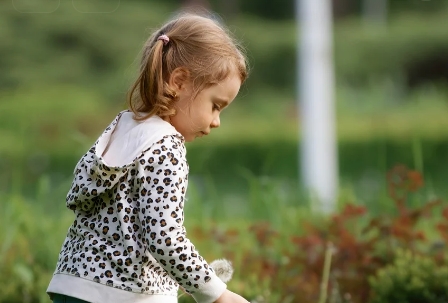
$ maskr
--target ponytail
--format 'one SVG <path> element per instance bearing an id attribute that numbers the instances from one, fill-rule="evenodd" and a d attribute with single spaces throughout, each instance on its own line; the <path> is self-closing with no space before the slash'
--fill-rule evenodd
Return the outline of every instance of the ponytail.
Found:
<path id="1" fill-rule="evenodd" d="M 154 39 L 153 47 L 149 47 L 149 53 L 143 56 L 139 76 L 137 80 L 131 88 L 128 97 L 128 103 L 131 110 L 135 113 L 144 113 L 144 115 L 134 115 L 136 120 L 141 121 L 146 119 L 151 116 L 156 115 L 164 117 L 174 114 L 174 110 L 170 108 L 170 103 L 175 96 L 167 91 L 170 89 L 165 85 L 164 70 L 166 70 L 163 65 L 164 49 L 166 47 L 164 41 Z"/>

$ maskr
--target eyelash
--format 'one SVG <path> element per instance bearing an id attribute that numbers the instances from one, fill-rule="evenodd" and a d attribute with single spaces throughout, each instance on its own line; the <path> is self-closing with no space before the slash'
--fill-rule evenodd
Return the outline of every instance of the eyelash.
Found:
<path id="1" fill-rule="evenodd" d="M 221 109 L 221 107 L 219 105 L 215 104 L 213 106 L 214 111 L 215 110 L 216 110 L 220 111 Z"/>

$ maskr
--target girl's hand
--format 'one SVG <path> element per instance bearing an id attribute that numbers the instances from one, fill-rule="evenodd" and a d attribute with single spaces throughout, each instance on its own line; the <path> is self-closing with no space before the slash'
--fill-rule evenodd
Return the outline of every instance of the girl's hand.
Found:
<path id="1" fill-rule="evenodd" d="M 226 289 L 224 292 L 214 303 L 249 303 L 248 301 L 239 295 L 232 292 Z"/>

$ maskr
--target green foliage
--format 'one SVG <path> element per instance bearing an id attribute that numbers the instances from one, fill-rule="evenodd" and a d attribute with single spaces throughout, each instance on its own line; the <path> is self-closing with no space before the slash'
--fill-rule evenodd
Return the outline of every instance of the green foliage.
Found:
<path id="1" fill-rule="evenodd" d="M 229 282 L 229 288 L 243 294 L 252 302 L 276 302 L 280 303 L 295 302 L 316 303 L 321 295 L 321 286 L 325 256 L 329 242 L 333 250 L 333 256 L 329 274 L 328 293 L 328 302 L 352 302 L 357 303 L 368 302 L 373 297 L 368 278 L 375 275 L 379 269 L 384 268 L 395 261 L 395 252 L 399 249 L 411 250 L 439 264 L 443 249 L 448 243 L 443 240 L 447 233 L 448 209 L 443 201 L 430 200 L 415 208 L 408 205 L 410 199 L 423 186 L 422 176 L 417 172 L 398 165 L 388 173 L 388 190 L 392 209 L 379 215 L 371 212 L 362 205 L 344 203 L 338 211 L 328 217 L 318 215 L 303 207 L 286 207 L 271 197 L 273 205 L 277 205 L 273 215 L 265 220 L 238 220 L 236 216 L 232 216 L 232 224 L 227 226 L 224 219 L 225 213 L 217 217 L 217 223 L 194 226 L 188 230 L 192 238 L 198 240 L 197 248 L 202 251 L 207 259 L 224 257 L 234 262 L 235 272 L 234 278 Z M 255 197 L 270 196 L 264 187 L 257 185 L 260 191 Z M 274 219 L 277 215 L 285 219 L 278 224 Z M 182 302 L 192 302 L 191 298 L 185 297 Z M 207 239 L 214 239 L 214 243 L 211 247 Z M 296 221 L 289 221 L 289 214 Z M 374 301 L 385 303 L 395 301 Z M 428 273 L 437 277 L 438 273 Z M 258 182 L 252 178 L 251 183 Z"/>
<path id="2" fill-rule="evenodd" d="M 300 229 L 285 229 L 280 232 L 268 222 L 257 222 L 248 227 L 252 238 L 241 240 L 241 233 L 222 230 L 219 238 L 224 246 L 223 253 L 231 260 L 237 259 L 239 268 L 233 287 L 245 284 L 241 290 L 248 298 L 263 302 L 317 302 L 320 292 L 326 249 L 330 241 L 335 250 L 330 272 L 329 297 L 330 302 L 367 302 L 371 296 L 368 278 L 381 268 L 392 262 L 395 251 L 399 248 L 410 249 L 425 254 L 430 258 L 437 258 L 438 253 L 428 248 L 428 241 L 440 241 L 440 236 L 434 236 L 440 216 L 430 217 L 433 210 L 439 212 L 443 201 L 429 201 L 420 207 L 412 208 L 406 205 L 410 196 L 422 186 L 421 174 L 399 166 L 389 172 L 388 177 L 389 183 L 388 190 L 396 211 L 378 215 L 370 214 L 365 207 L 353 204 L 347 204 L 328 218 L 321 218 L 311 215 L 309 219 L 298 220 Z M 227 247 L 238 247 L 243 251 L 242 256 L 238 257 Z M 217 228 L 212 228 L 207 235 L 217 239 Z M 433 227 L 424 231 L 420 227 L 422 222 L 427 228 L 429 223 Z M 282 208 L 275 210 L 282 213 Z"/>
<path id="3" fill-rule="evenodd" d="M 13 190 L 7 193 L 0 191 L 0 199 L 2 203 L 2 210 L 0 214 L 0 281 L 2 288 L 0 295 L 0 302 L 5 303 L 22 302 L 27 303 L 48 302 L 49 298 L 45 291 L 51 278 L 63 238 L 72 218 L 69 211 L 62 213 L 63 203 L 54 204 L 55 198 L 61 196 L 58 188 L 51 188 L 48 178 L 42 177 L 38 183 L 37 189 L 32 199 L 28 199 L 18 191 Z"/>
<path id="4" fill-rule="evenodd" d="M 138 54 L 152 27 L 157 26 L 168 17 L 176 8 L 161 2 L 121 2 L 117 9 L 109 13 L 84 13 L 79 11 L 73 1 L 60 1 L 60 5 L 54 12 L 46 14 L 32 13 L 22 13 L 9 2 L 1 1 L 0 6 L 1 17 L 0 40 L 5 41 L 0 48 L 0 69 L 9 71 L 0 75 L 0 88 L 9 90 L 32 86 L 75 85 L 96 89 L 113 101 L 122 102 L 127 88 L 135 71 Z M 93 2 L 84 1 L 80 3 L 86 11 L 94 12 L 111 9 L 111 1 L 100 0 Z"/>
<path id="5" fill-rule="evenodd" d="M 436 25 L 444 19 L 444 10 L 433 15 L 424 22 L 420 16 L 413 14 L 405 14 L 393 20 L 386 27 L 367 27 L 355 20 L 340 25 L 339 30 L 335 34 L 335 45 L 336 67 L 341 80 L 357 84 L 366 83 L 381 79 L 390 79 L 406 81 L 413 66 L 430 58 L 446 51 L 448 44 L 446 32 Z M 355 52 L 347 49 L 348 45 L 354 46 L 355 40 L 357 48 Z M 376 57 L 381 60 L 371 60 Z"/>
<path id="6" fill-rule="evenodd" d="M 332 242 L 336 250 L 330 272 L 329 299 L 334 300 L 338 298 L 343 302 L 344 294 L 349 293 L 354 303 L 366 302 L 370 292 L 367 277 L 374 274 L 376 270 L 392 262 L 394 250 L 401 247 L 410 249 L 435 257 L 440 250 L 433 251 L 432 243 L 448 240 L 448 208 L 440 209 L 441 205 L 439 201 L 420 202 L 421 207 L 412 207 L 408 205 L 414 192 L 422 186 L 421 174 L 398 166 L 388 174 L 389 191 L 393 208 L 378 216 L 369 212 L 361 205 L 342 203 L 339 211 L 328 217 L 313 213 L 306 203 L 299 205 L 290 203 L 297 194 L 293 187 L 286 187 L 280 182 L 269 182 L 249 174 L 245 175 L 252 188 L 247 201 L 239 197 L 237 201 L 239 208 L 229 213 L 229 205 L 220 205 L 222 200 L 215 196 L 214 200 L 205 199 L 201 192 L 200 179 L 192 178 L 185 211 L 188 236 L 207 260 L 225 258 L 233 262 L 235 270 L 234 278 L 229 282 L 229 289 L 242 294 L 252 301 L 287 303 L 295 302 L 316 303 L 319 296 L 325 250 L 328 242 Z M 40 178 L 33 194 L 27 197 L 23 194 L 22 179 L 18 174 L 15 185 L 8 191 L 0 191 L 0 200 L 4 201 L 0 215 L 0 282 L 2 286 L 0 302 L 5 303 L 20 302 L 38 303 L 49 302 L 45 290 L 53 272 L 59 250 L 67 229 L 73 219 L 73 213 L 65 208 L 64 198 L 71 179 L 58 183 L 45 175 Z M 187 297 L 182 297 L 180 302 L 193 302 Z M 274 188 L 282 189 L 276 192 Z"/>
<path id="7" fill-rule="evenodd" d="M 122 102 L 126 91 L 134 76 L 141 46 L 153 28 L 171 16 L 179 7 L 173 3 L 134 1 L 122 2 L 114 12 L 101 14 L 88 14 L 77 11 L 70 1 L 62 2 L 59 8 L 51 14 L 26 14 L 16 11 L 8 1 L 0 3 L 2 15 L 0 30 L 0 40 L 5 41 L 0 48 L 0 69 L 9 71 L 0 75 L 0 86 L 4 89 L 18 89 L 31 83 L 38 85 L 43 83 L 80 85 L 97 89 L 112 102 Z M 446 32 L 444 26 L 448 10 L 441 8 L 436 13 L 416 16 L 413 12 L 398 14 L 384 27 L 367 26 L 357 18 L 338 22 L 335 27 L 335 56 L 336 72 L 339 83 L 344 84 L 367 86 L 373 81 L 391 80 L 404 82 L 410 69 L 426 60 L 445 53 L 448 48 Z M 258 88 L 268 86 L 286 91 L 292 96 L 295 92 L 296 73 L 292 63 L 296 61 L 298 33 L 294 20 L 271 21 L 244 14 L 226 22 L 247 48 L 253 70 L 247 84 L 250 92 Z M 96 6 L 107 6 L 108 0 L 95 1 Z M 283 9 L 293 2 L 288 1 L 288 5 L 272 4 Z M 260 35 L 260 23 L 264 32 Z M 259 6 L 267 6 L 257 2 Z"/>
<path id="8" fill-rule="evenodd" d="M 398 250 L 394 262 L 384 268 L 380 269 L 376 275 L 370 279 L 370 284 L 375 297 L 370 303 L 442 303 L 448 301 L 448 264 L 439 265 L 432 259 L 427 256 L 421 256 L 416 254 L 409 250 Z"/>
<path id="9" fill-rule="evenodd" d="M 82 138 L 87 135 L 96 135 L 98 130 L 93 129 L 95 122 L 88 122 L 99 119 L 97 112 L 107 113 L 106 104 L 103 98 L 91 90 L 59 85 L 55 87 L 30 88 L 21 90 L 19 94 L 11 94 L 5 93 L 0 96 L 0 131 L 3 139 L 0 145 L 0 152 L 5 155 L 24 155 L 33 149 L 38 150 L 47 149 L 54 150 L 61 149 L 65 152 L 72 149 L 74 144 L 85 143 Z M 17 143 L 18 136 L 22 136 L 24 140 Z"/>
<path id="10" fill-rule="evenodd" d="M 378 189 L 388 168 L 399 163 L 424 171 L 429 193 L 446 194 L 446 188 L 439 177 L 444 175 L 443 167 L 446 160 L 448 131 L 448 107 L 444 102 L 442 93 L 414 92 L 405 104 L 393 106 L 375 104 L 375 100 L 382 100 L 380 95 L 370 95 L 371 91 L 364 92 L 370 106 L 359 105 L 349 91 L 342 91 L 338 111 L 338 128 L 339 170 L 343 187 L 352 186 L 357 197 L 368 203 L 369 207 L 379 209 L 377 201 L 384 196 Z M 11 184 L 14 174 L 20 172 L 26 193 L 33 192 L 37 180 L 44 173 L 52 178 L 69 177 L 80 156 L 93 144 L 97 137 L 123 107 L 123 105 L 110 106 L 104 97 L 96 90 L 68 85 L 53 87 L 44 86 L 24 89 L 15 93 L 0 93 L 0 189 L 6 190 Z M 254 100 L 239 100 L 221 115 L 223 127 L 214 131 L 213 136 L 187 145 L 187 156 L 193 177 L 197 177 L 205 189 L 200 191 L 201 197 L 206 197 L 217 201 L 232 200 L 232 194 L 241 196 L 251 190 L 255 193 L 260 189 L 250 181 L 252 176 L 265 181 L 273 196 L 278 195 L 278 189 L 296 187 L 299 182 L 299 132 L 297 119 L 291 116 L 291 109 L 296 110 L 285 100 L 280 100 L 280 104 L 264 101 L 259 95 L 260 104 L 253 108 Z M 293 197 L 284 198 L 292 203 L 298 203 L 302 200 L 299 188 Z M 263 96 L 267 100 L 274 97 L 271 91 Z M 229 204 L 236 209 L 241 202 Z M 259 198 L 254 198 L 256 204 Z"/>
<path id="11" fill-rule="evenodd" d="M 243 41 L 248 50 L 253 71 L 237 102 L 222 115 L 223 126 L 210 139 L 189 144 L 187 156 L 191 167 L 191 179 L 186 206 L 186 222 L 190 237 L 207 259 L 227 258 L 233 261 L 236 273 L 228 287 L 257 302 L 317 302 L 325 248 L 330 239 L 337 249 L 330 276 L 330 298 L 343 303 L 348 292 L 354 301 L 365 302 L 369 292 L 367 277 L 392 260 L 391 252 L 398 247 L 412 248 L 429 255 L 434 239 L 448 243 L 448 210 L 427 201 L 428 196 L 441 195 L 446 188 L 444 184 L 448 132 L 446 92 L 436 86 L 403 94 L 402 87 L 409 64 L 423 61 L 447 49 L 445 25 L 448 11 L 441 9 L 436 14 L 419 17 L 413 14 L 399 14 L 385 28 L 362 26 L 359 20 L 348 20 L 338 23 L 335 29 L 338 127 L 341 186 L 340 211 L 329 218 L 312 213 L 309 201 L 297 187 L 299 129 L 295 105 L 295 72 L 291 64 L 296 58 L 296 29 L 293 21 L 272 22 L 254 17 L 241 16 L 230 21 L 230 27 Z M 60 8 L 53 14 L 25 14 L 12 10 L 11 1 L 0 2 L 0 21 L 0 69 L 5 72 L 0 74 L 0 199 L 2 206 L 0 213 L 0 302 L 48 302 L 45 290 L 53 272 L 59 248 L 73 215 L 63 207 L 74 164 L 123 106 L 125 93 L 133 77 L 140 48 L 152 28 L 167 18 L 175 8 L 175 2 L 123 1 L 116 12 L 108 14 L 82 14 L 74 10 L 71 1 L 62 2 Z M 424 171 L 427 191 L 408 195 L 398 208 L 397 200 L 387 196 L 385 172 L 397 162 Z M 399 169 L 396 174 L 408 180 L 420 181 L 418 175 Z M 180 302 L 191 302 L 191 298 L 183 297 Z M 348 201 L 358 202 L 346 207 Z"/>
<path id="12" fill-rule="evenodd" d="M 286 0 L 274 1 L 265 0 L 257 1 L 233 0 L 229 1 L 215 0 L 209 0 L 207 1 L 198 1 L 195 3 L 206 3 L 210 4 L 211 8 L 221 14 L 231 17 L 239 14 L 250 15 L 254 15 L 273 20 L 288 20 L 294 18 L 295 5 L 295 1 Z M 393 15 L 403 11 L 432 12 L 447 6 L 447 0 L 429 1 L 399 0 L 387 0 L 388 12 Z M 337 17 L 341 14 L 342 16 L 353 15 L 359 16 L 361 14 L 364 0 L 350 0 L 346 1 L 338 1 L 332 3 Z M 172 4 L 178 4 L 180 0 L 164 0 Z M 145 0 L 136 0 L 143 2 Z"/>
<path id="13" fill-rule="evenodd" d="M 334 31 L 334 54 L 336 75 L 339 83 L 359 87 L 368 87 L 371 83 L 387 81 L 391 80 L 401 86 L 405 86 L 414 68 L 446 52 L 448 45 L 447 33 L 441 25 L 445 22 L 448 9 L 440 9 L 435 13 L 427 15 L 418 15 L 414 13 L 405 13 L 399 14 L 384 26 L 368 26 L 359 18 L 349 19 L 336 23 Z M 245 17 L 234 21 L 232 25 L 238 28 L 249 50 L 250 57 L 253 67 L 253 72 L 247 83 L 250 88 L 257 88 L 264 85 L 272 86 L 281 89 L 294 91 L 296 80 L 296 73 L 291 63 L 296 61 L 296 48 L 300 41 L 294 21 L 272 22 L 263 20 L 264 28 L 263 35 L 259 34 L 259 24 L 261 20 L 254 17 Z M 422 70 L 420 77 L 424 78 L 434 76 L 423 74 Z M 426 83 L 431 83 L 434 79 L 428 78 Z"/>

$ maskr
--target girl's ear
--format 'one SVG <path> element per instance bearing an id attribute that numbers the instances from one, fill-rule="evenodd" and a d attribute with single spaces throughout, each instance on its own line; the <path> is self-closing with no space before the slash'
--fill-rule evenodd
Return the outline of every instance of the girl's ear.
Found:
<path id="1" fill-rule="evenodd" d="M 168 83 L 170 87 L 176 91 L 180 91 L 184 89 L 189 81 L 190 75 L 189 71 L 186 68 L 182 67 L 177 67 L 171 74 Z"/>

